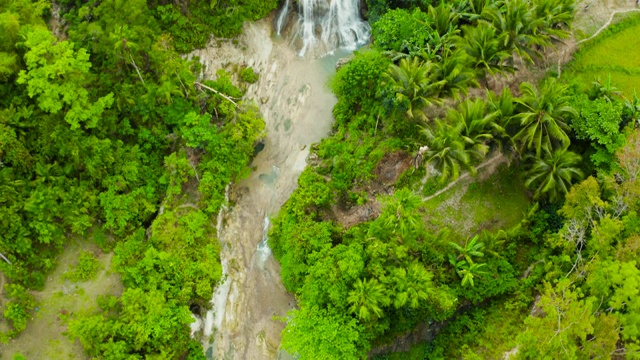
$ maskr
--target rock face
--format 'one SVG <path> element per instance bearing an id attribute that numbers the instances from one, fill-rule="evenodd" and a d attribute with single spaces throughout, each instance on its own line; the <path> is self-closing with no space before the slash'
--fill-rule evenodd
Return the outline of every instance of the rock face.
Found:
<path id="1" fill-rule="evenodd" d="M 291 0 L 285 0 L 283 6 L 279 9 L 274 21 L 274 25 L 276 33 L 285 37 L 296 50 L 299 56 L 319 57 L 330 54 L 339 49 L 345 49 L 352 51 L 368 42 L 370 35 L 370 26 L 362 17 L 364 0 L 299 0 L 295 3 Z"/>
<path id="2" fill-rule="evenodd" d="M 354 55 L 352 54 L 350 55 L 340 59 L 336 64 L 336 70 L 338 70 L 349 62 L 354 58 Z"/>
<path id="3" fill-rule="evenodd" d="M 188 56 L 198 56 L 206 67 L 203 77 L 214 78 L 216 69 L 232 64 L 251 65 L 260 76 L 258 81 L 248 87 L 246 96 L 259 106 L 266 124 L 266 136 L 251 165 L 254 169 L 251 175 L 233 186 L 230 193 L 234 201 L 233 207 L 225 212 L 220 219 L 218 228 L 221 247 L 221 259 L 227 280 L 217 288 L 213 298 L 213 310 L 204 315 L 202 343 L 208 358 L 227 359 L 275 359 L 284 323 L 273 318 L 282 317 L 295 305 L 295 299 L 281 285 L 279 264 L 271 256 L 264 237 L 269 222 L 264 219 L 275 215 L 297 186 L 297 178 L 303 170 L 312 144 L 319 141 L 330 132 L 333 120 L 332 109 L 337 100 L 325 85 L 334 63 L 327 64 L 326 60 L 310 60 L 301 58 L 284 42 L 274 42 L 271 37 L 272 21 L 264 20 L 246 26 L 242 35 L 235 43 L 213 41 L 210 47 L 196 51 Z"/>
<path id="4" fill-rule="evenodd" d="M 420 342 L 433 340 L 437 334 L 444 325 L 444 323 L 434 323 L 430 324 L 426 323 L 422 323 L 413 331 L 396 339 L 393 343 L 375 348 L 369 353 L 369 360 L 375 356 L 395 352 L 406 352 L 410 350 L 411 346 Z"/>

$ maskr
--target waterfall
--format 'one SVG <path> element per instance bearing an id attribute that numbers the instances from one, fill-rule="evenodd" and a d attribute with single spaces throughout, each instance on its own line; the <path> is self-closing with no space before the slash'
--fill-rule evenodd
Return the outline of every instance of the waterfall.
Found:
<path id="1" fill-rule="evenodd" d="M 298 0 L 298 19 L 294 33 L 294 41 L 300 41 L 299 56 L 304 56 L 312 49 L 321 53 L 331 53 L 338 48 L 342 48 L 351 51 L 367 43 L 370 36 L 370 25 L 360 17 L 359 0 Z M 288 10 L 289 2 L 287 1 L 277 21 L 277 31 L 281 31 L 281 27 Z"/>
<path id="2" fill-rule="evenodd" d="M 258 244 L 256 249 L 257 255 L 257 264 L 261 269 L 264 268 L 264 264 L 271 254 L 271 250 L 268 245 L 268 232 L 270 223 L 269 218 L 265 215 L 263 226 L 263 235 L 262 239 Z"/>
<path id="3" fill-rule="evenodd" d="M 283 8 L 277 19 L 276 26 L 276 31 L 277 35 L 281 35 L 282 29 L 285 23 L 285 20 L 288 14 L 290 0 L 286 0 Z"/>

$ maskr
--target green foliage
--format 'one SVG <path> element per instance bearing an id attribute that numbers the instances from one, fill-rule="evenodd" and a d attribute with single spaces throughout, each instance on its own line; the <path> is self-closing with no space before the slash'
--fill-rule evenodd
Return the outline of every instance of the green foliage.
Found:
<path id="1" fill-rule="evenodd" d="M 24 68 L 24 62 L 22 58 L 22 50 L 20 52 L 21 34 L 30 27 L 39 28 L 44 28 L 45 24 L 42 18 L 43 13 L 50 8 L 50 4 L 46 1 L 23 1 L 6 1 L 0 4 L 0 84 L 6 82 Z"/>
<path id="2" fill-rule="evenodd" d="M 87 251 L 83 251 L 79 253 L 77 265 L 72 270 L 65 274 L 65 278 L 75 282 L 80 281 L 86 281 L 91 279 L 95 277 L 97 273 L 100 268 L 100 264 L 98 260 L 95 255 Z"/>
<path id="3" fill-rule="evenodd" d="M 250 83 L 255 83 L 258 79 L 258 74 L 255 73 L 252 67 L 247 67 L 240 71 L 240 78 L 244 81 Z"/>
<path id="4" fill-rule="evenodd" d="M 457 316 L 442 329 L 440 333 L 428 347 L 423 346 L 425 355 L 421 358 L 467 358 L 469 353 L 474 353 L 482 358 L 498 358 L 517 345 L 513 335 L 522 331 L 524 327 L 523 320 L 527 316 L 528 299 L 523 309 L 511 309 L 512 301 L 507 299 L 491 302 L 485 306 L 477 306 Z"/>
<path id="5" fill-rule="evenodd" d="M 46 29 L 44 18 L 49 2 L 12 0 L 0 3 L 0 170 L 0 248 L 7 261 L 0 261 L 0 270 L 13 282 L 27 288 L 42 288 L 48 272 L 55 268 L 55 258 L 72 234 L 82 236 L 93 226 L 103 247 L 117 247 L 116 260 L 130 291 L 139 292 L 160 304 L 166 314 L 188 314 L 187 305 L 196 302 L 204 306 L 221 274 L 217 243 L 210 240 L 209 214 L 218 210 L 224 201 L 224 188 L 232 181 L 246 176 L 255 141 L 262 135 L 264 125 L 256 108 L 237 99 L 235 106 L 220 94 L 239 99 L 244 94 L 232 84 L 229 73 L 220 72 L 216 81 L 203 81 L 219 93 L 205 94 L 195 81 L 202 68 L 198 62 L 184 59 L 175 51 L 188 51 L 205 44 L 211 32 L 237 34 L 244 20 L 266 15 L 277 3 L 245 1 L 218 5 L 200 1 L 187 4 L 113 0 L 88 3 L 82 1 L 60 0 L 60 11 L 66 22 L 62 41 Z M 135 335 L 120 334 L 121 340 L 104 340 L 117 330 L 95 330 L 95 334 L 76 333 L 95 357 L 122 358 L 124 353 L 137 357 L 178 358 L 186 354 L 188 341 L 172 343 L 166 339 L 148 346 L 131 340 Z M 156 331 L 152 314 L 128 317 L 121 309 L 111 308 L 104 318 L 118 323 L 115 328 L 127 327 L 142 334 Z M 84 253 L 71 277 L 80 281 L 95 273 L 95 259 Z M 30 309 L 19 304 L 10 306 L 7 317 L 16 320 L 17 329 L 22 329 Z M 203 201 L 186 208 L 207 208 L 210 213 L 190 213 L 173 207 L 197 197 Z M 150 243 L 136 230 L 149 226 L 163 209 Z M 189 332 L 184 318 L 167 333 L 182 339 Z M 90 315 L 75 319 L 79 323 L 95 321 Z M 199 179 L 202 198 L 191 185 Z M 211 27 L 213 17 L 220 26 Z"/>
<path id="6" fill-rule="evenodd" d="M 37 97 L 37 103 L 42 110 L 54 114 L 65 108 L 66 112 L 65 119 L 71 126 L 72 130 L 78 128 L 82 125 L 89 129 L 98 126 L 98 121 L 103 111 L 113 103 L 113 93 L 94 100 L 89 99 L 89 93 L 85 88 L 90 81 L 88 77 L 90 67 L 89 56 L 85 49 L 73 50 L 74 44 L 65 41 L 56 43 L 53 35 L 47 29 L 35 29 L 28 33 L 24 45 L 28 50 L 24 57 L 28 71 L 21 71 L 17 83 L 27 85 L 29 97 Z"/>
<path id="7" fill-rule="evenodd" d="M 293 325 L 284 330 L 282 336 L 282 346 L 290 353 L 298 355 L 300 359 L 330 358 L 341 359 L 359 359 L 367 355 L 362 346 L 363 339 L 361 338 L 362 326 L 354 319 L 331 310 L 326 310 L 318 308 L 305 308 L 294 310 L 288 314 L 288 323 Z"/>
<path id="8" fill-rule="evenodd" d="M 578 111 L 579 115 L 573 119 L 570 125 L 577 139 L 589 141 L 596 150 L 603 149 L 608 161 L 602 164 L 600 159 L 592 155 L 592 160 L 596 166 L 607 165 L 612 163 L 615 151 L 624 144 L 625 140 L 624 134 L 620 131 L 623 107 L 622 103 L 609 101 L 604 98 L 598 98 L 590 101 L 586 95 L 579 95 L 574 101 L 573 107 Z"/>
<path id="9" fill-rule="evenodd" d="M 189 335 L 186 329 L 192 320 L 188 306 L 178 306 L 173 300 L 169 300 L 158 290 L 146 292 L 141 289 L 126 289 L 120 299 L 110 297 L 103 299 L 101 305 L 103 312 L 86 318 L 70 321 L 68 328 L 69 335 L 72 340 L 77 338 L 90 356 L 99 356 L 107 358 L 140 358 L 140 353 L 162 358 L 175 358 L 185 355 L 189 348 Z"/>
<path id="10" fill-rule="evenodd" d="M 617 339 L 616 332 L 614 331 L 615 321 L 611 322 L 608 315 L 601 315 L 596 318 L 593 313 L 597 305 L 595 297 L 583 297 L 579 290 L 574 289 L 570 284 L 570 280 L 564 279 L 554 287 L 549 284 L 545 284 L 544 292 L 538 303 L 538 307 L 544 312 L 544 316 L 538 317 L 531 316 L 524 321 L 528 328 L 517 337 L 521 346 L 518 356 L 522 358 L 550 359 L 555 357 L 559 354 L 569 357 L 585 356 L 589 357 L 607 354 L 614 350 Z M 600 340 L 600 336 L 609 336 L 609 340 L 604 342 L 605 348 L 580 347 L 586 341 L 588 336 L 594 336 Z M 590 353 L 592 349 L 597 351 Z"/>
<path id="11" fill-rule="evenodd" d="M 20 333 L 26 328 L 27 321 L 31 318 L 31 312 L 36 304 L 33 295 L 22 286 L 18 284 L 7 284 L 4 288 L 6 298 L 10 300 L 4 304 L 4 317 L 11 322 L 12 329 L 9 333 L 10 336 Z"/>
<path id="12" fill-rule="evenodd" d="M 178 152 L 175 152 L 165 158 L 165 174 L 159 179 L 159 183 L 167 185 L 166 196 L 167 198 L 171 198 L 172 196 L 176 196 L 182 193 L 182 187 L 190 178 L 195 176 L 195 171 L 185 151 Z"/>
<path id="13" fill-rule="evenodd" d="M 418 9 L 411 11 L 403 9 L 395 9 L 387 12 L 377 21 L 372 25 L 372 34 L 376 46 L 383 50 L 389 51 L 404 52 L 408 54 L 415 55 L 419 54 L 422 49 L 429 45 L 434 45 L 439 46 L 442 44 L 430 44 L 430 32 L 432 31 L 429 25 L 431 22 L 427 14 Z"/>
<path id="14" fill-rule="evenodd" d="M 534 188 L 534 198 L 537 199 L 543 196 L 548 196 L 549 200 L 553 202 L 560 200 L 564 194 L 568 194 L 571 183 L 575 180 L 579 180 L 583 177 L 583 173 L 577 166 L 581 160 L 580 156 L 565 149 L 558 150 L 552 152 L 544 147 L 544 157 L 531 159 L 532 164 L 526 174 L 527 178 L 525 186 L 529 188 Z"/>
<path id="15" fill-rule="evenodd" d="M 377 100 L 381 91 L 380 86 L 386 71 L 390 63 L 389 59 L 381 54 L 379 51 L 371 50 L 356 52 L 355 58 L 346 65 L 339 69 L 332 81 L 332 89 L 339 99 L 338 103 L 334 109 L 334 115 L 339 123 L 347 123 L 360 109 L 364 109 L 371 114 L 375 114 L 381 110 Z"/>

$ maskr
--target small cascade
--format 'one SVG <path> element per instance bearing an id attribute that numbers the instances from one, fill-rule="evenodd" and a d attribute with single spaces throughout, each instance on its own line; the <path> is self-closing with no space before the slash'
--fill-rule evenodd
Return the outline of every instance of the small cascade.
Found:
<path id="1" fill-rule="evenodd" d="M 212 296 L 211 302 L 212 308 L 206 312 L 204 319 L 197 326 L 197 331 L 203 330 L 204 337 L 210 337 L 215 329 L 219 329 L 225 316 L 225 307 L 228 300 L 231 284 L 228 277 L 229 269 L 229 262 L 228 258 L 221 254 L 221 264 L 223 277 L 220 284 L 216 288 Z M 217 216 L 216 223 L 217 238 L 221 239 L 223 228 L 223 224 L 224 216 L 227 208 L 224 204 L 219 211 Z M 225 204 L 229 202 L 229 197 L 230 183 L 225 188 Z M 192 324 L 192 336 L 196 325 Z"/>
<path id="2" fill-rule="evenodd" d="M 333 52 L 340 48 L 352 51 L 368 42 L 370 35 L 370 25 L 360 17 L 360 0 L 298 0 L 298 19 L 293 31 L 294 36 L 293 41 L 295 45 L 300 47 L 297 56 L 306 56 L 311 50 L 322 55 Z M 276 22 L 276 33 L 281 34 L 289 9 L 289 0 L 287 0 Z"/>
<path id="3" fill-rule="evenodd" d="M 266 215 L 264 219 L 263 230 L 263 235 L 262 240 L 258 243 L 256 251 L 257 251 L 257 264 L 260 268 L 264 268 L 264 264 L 271 254 L 271 250 L 268 244 L 268 231 L 270 223 L 269 219 Z"/>
<path id="4" fill-rule="evenodd" d="M 276 24 L 276 31 L 277 35 L 281 35 L 284 24 L 285 26 L 285 21 L 287 16 L 289 12 L 289 8 L 290 0 L 285 0 L 285 4 L 280 13 L 277 19 Z"/>

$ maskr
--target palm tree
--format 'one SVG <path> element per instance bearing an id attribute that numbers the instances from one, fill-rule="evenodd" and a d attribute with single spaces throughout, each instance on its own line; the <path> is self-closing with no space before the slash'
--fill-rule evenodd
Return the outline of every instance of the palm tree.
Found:
<path id="1" fill-rule="evenodd" d="M 411 308 L 418 308 L 422 302 L 428 298 L 428 294 L 432 287 L 431 279 L 432 281 L 433 274 L 426 270 L 423 265 L 417 262 L 413 262 L 407 268 L 401 267 L 394 268 L 388 278 L 389 282 L 388 286 L 392 287 L 393 301 L 394 307 L 399 308 L 403 307 L 408 304 Z"/>
<path id="2" fill-rule="evenodd" d="M 484 257 L 483 248 L 484 250 L 484 245 L 482 242 L 478 242 L 478 237 L 476 234 L 472 239 L 468 239 L 464 246 L 460 246 L 459 244 L 452 242 L 449 243 L 456 251 L 459 255 L 451 254 L 449 256 L 449 261 L 458 275 L 462 279 L 461 283 L 463 287 L 469 285 L 474 287 L 474 278 L 486 273 L 482 269 L 487 265 L 483 263 L 477 263 L 474 258 Z"/>
<path id="3" fill-rule="evenodd" d="M 436 7 L 429 5 L 427 12 L 431 21 L 430 27 L 444 40 L 456 35 L 459 31 L 457 28 L 458 21 L 460 17 L 459 13 L 454 10 L 452 5 L 442 2 Z"/>
<path id="4" fill-rule="evenodd" d="M 516 105 L 512 94 L 508 87 L 505 87 L 499 95 L 495 94 L 494 92 L 488 91 L 487 96 L 487 112 L 494 113 L 495 117 L 494 121 L 504 132 L 493 133 L 494 138 L 500 138 L 499 146 L 502 148 L 507 144 L 514 148 L 515 146 L 512 139 L 509 135 L 509 129 L 516 110 Z"/>
<path id="5" fill-rule="evenodd" d="M 538 27 L 537 33 L 543 34 L 548 38 L 548 42 L 557 42 L 562 39 L 567 38 L 569 34 L 568 29 L 574 17 L 576 0 L 532 0 L 531 4 L 534 21 Z"/>
<path id="6" fill-rule="evenodd" d="M 549 45 L 547 37 L 537 32 L 538 26 L 537 22 L 541 21 L 532 17 L 531 10 L 531 5 L 528 1 L 522 0 L 512 0 L 510 1 L 501 1 L 498 5 L 487 8 L 482 14 L 484 18 L 491 22 L 500 34 L 507 34 L 503 38 L 503 49 L 510 52 L 515 51 L 525 62 L 533 62 L 534 57 L 541 56 L 535 47 L 545 47 Z"/>
<path id="7" fill-rule="evenodd" d="M 606 82 L 604 82 L 599 79 L 593 82 L 593 95 L 598 98 L 603 98 L 607 101 L 612 103 L 614 96 L 621 97 L 622 93 L 612 84 L 611 79 L 610 73 Z"/>
<path id="8" fill-rule="evenodd" d="M 480 235 L 483 244 L 485 244 L 483 251 L 495 257 L 499 258 L 501 257 L 500 252 L 504 246 L 505 242 L 508 238 L 508 233 L 504 230 L 499 230 L 495 232 L 490 232 L 486 230 L 483 230 Z"/>
<path id="9" fill-rule="evenodd" d="M 560 199 L 562 195 L 567 193 L 573 180 L 580 180 L 583 176 L 583 172 L 575 166 L 580 163 L 582 157 L 564 148 L 559 150 L 553 151 L 548 147 L 544 147 L 544 158 L 528 157 L 532 160 L 532 164 L 526 174 L 527 179 L 524 184 L 528 188 L 535 188 L 534 197 L 536 199 L 540 198 L 544 195 L 548 196 L 550 201 L 554 202 Z"/>
<path id="10" fill-rule="evenodd" d="M 478 242 L 479 238 L 477 235 L 472 238 L 467 240 L 464 246 L 460 246 L 460 245 L 454 242 L 450 242 L 450 245 L 457 251 L 458 255 L 454 257 L 456 262 L 464 260 L 469 264 L 474 264 L 473 257 L 484 257 L 483 248 L 484 250 L 484 242 Z"/>
<path id="11" fill-rule="evenodd" d="M 440 89 L 444 84 L 444 80 L 434 81 L 434 75 L 436 67 L 433 63 L 428 61 L 422 62 L 417 56 L 409 60 L 405 58 L 401 59 L 399 65 L 391 64 L 386 74 L 386 81 L 395 95 L 395 101 L 402 107 L 406 107 L 406 115 L 411 119 L 419 118 L 426 119 L 423 109 L 432 104 L 436 104 L 440 102 L 437 98 Z"/>
<path id="12" fill-rule="evenodd" d="M 452 123 L 456 124 L 458 123 L 462 125 L 461 135 L 466 144 L 467 148 L 472 148 L 476 152 L 485 156 L 490 148 L 488 144 L 494 137 L 494 133 L 497 137 L 505 134 L 505 130 L 496 122 L 499 113 L 495 111 L 491 112 L 486 111 L 485 102 L 480 99 L 471 100 L 466 98 L 455 110 L 450 110 L 447 114 L 446 119 Z"/>
<path id="13" fill-rule="evenodd" d="M 626 115 L 635 126 L 640 126 L 640 97 L 639 99 L 636 92 L 634 89 L 634 94 L 631 101 L 625 99 L 625 111 Z"/>
<path id="14" fill-rule="evenodd" d="M 417 211 L 420 206 L 422 201 L 420 197 L 407 188 L 403 188 L 395 192 L 395 194 L 384 201 L 384 205 L 381 217 L 387 229 L 392 233 L 400 236 L 401 241 L 405 239 L 411 240 L 420 235 L 420 231 L 422 224 L 421 214 Z"/>
<path id="15" fill-rule="evenodd" d="M 460 50 L 446 50 L 442 57 L 441 61 L 437 63 L 437 66 L 435 78 L 444 82 L 441 92 L 441 97 L 449 97 L 457 99 L 460 93 L 467 95 L 469 87 L 477 87 L 478 83 L 476 79 L 476 74 L 470 63 L 472 58 L 465 52 Z"/>
<path id="16" fill-rule="evenodd" d="M 382 317 L 384 313 L 381 307 L 390 305 L 390 300 L 383 285 L 379 283 L 377 279 L 364 280 L 358 279 L 354 285 L 354 289 L 350 291 L 347 300 L 350 305 L 350 311 L 358 316 L 362 321 L 370 321 Z"/>
<path id="17" fill-rule="evenodd" d="M 427 127 L 424 131 L 428 145 L 420 149 L 427 162 L 440 172 L 440 182 L 443 183 L 451 178 L 455 179 L 459 177 L 461 168 L 465 168 L 475 175 L 475 169 L 471 164 L 472 158 L 475 157 L 479 158 L 483 155 L 474 152 L 474 149 L 467 149 L 464 141 L 460 135 L 460 126 L 453 126 L 442 121 L 435 122 L 435 131 Z"/>
<path id="18" fill-rule="evenodd" d="M 523 94 L 521 98 L 515 100 L 521 112 L 514 118 L 519 120 L 521 129 L 513 138 L 516 142 L 520 142 L 522 150 L 535 149 L 536 156 L 540 158 L 543 147 L 553 148 L 559 145 L 566 148 L 570 141 L 566 131 L 571 130 L 565 121 L 579 115 L 569 104 L 569 98 L 566 94 L 567 86 L 557 83 L 555 79 L 549 79 L 543 83 L 539 90 L 531 84 L 526 82 L 521 84 L 520 89 Z"/>
<path id="19" fill-rule="evenodd" d="M 491 6 L 494 0 L 464 0 L 459 3 L 458 8 L 456 12 L 460 14 L 461 18 L 465 20 L 469 23 L 472 23 L 481 17 L 481 15 L 486 8 Z"/>
<path id="20" fill-rule="evenodd" d="M 488 75 L 493 75 L 507 71 L 511 72 L 513 69 L 505 64 L 505 60 L 511 56 L 509 52 L 505 50 L 503 46 L 507 33 L 497 33 L 496 28 L 486 21 L 479 21 L 477 26 L 466 26 L 463 28 L 464 32 L 464 36 L 459 42 L 460 48 L 466 52 L 471 58 L 471 63 L 473 67 L 484 72 L 483 78 L 486 86 Z"/>
<path id="21" fill-rule="evenodd" d="M 499 95 L 491 91 L 487 91 L 487 104 L 489 112 L 496 112 L 497 114 L 496 122 L 504 129 L 506 129 L 514 115 L 516 110 L 515 101 L 511 92 L 508 87 L 505 87 Z"/>
<path id="22" fill-rule="evenodd" d="M 485 275 L 487 273 L 483 269 L 487 265 L 484 263 L 474 263 L 472 264 L 464 264 L 460 269 L 456 271 L 458 276 L 462 278 L 461 285 L 464 287 L 468 285 L 472 287 L 474 286 L 474 278 L 481 278 L 481 275 Z"/>

